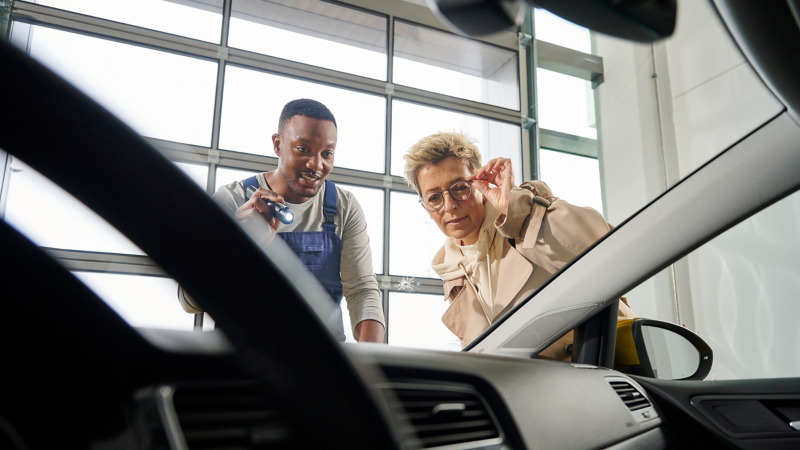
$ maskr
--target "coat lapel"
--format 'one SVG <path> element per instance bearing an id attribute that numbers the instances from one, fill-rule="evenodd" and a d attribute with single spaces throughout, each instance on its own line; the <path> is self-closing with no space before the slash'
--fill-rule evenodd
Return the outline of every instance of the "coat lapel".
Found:
<path id="1" fill-rule="evenodd" d="M 464 277 L 461 277 L 443 282 L 443 287 L 445 296 L 444 300 L 452 303 L 456 297 L 464 287 L 465 283 Z"/>
<path id="2" fill-rule="evenodd" d="M 506 240 L 504 242 L 503 252 L 494 303 L 494 312 L 496 313 L 505 309 L 515 299 L 530 277 L 533 271 L 533 267 L 530 261 L 523 256 Z"/>
<path id="3" fill-rule="evenodd" d="M 479 305 L 476 294 L 468 284 L 464 284 L 464 278 L 447 281 L 444 285 L 446 291 L 451 292 L 445 297 L 451 304 L 442 317 L 442 321 L 447 328 L 461 340 L 462 348 L 471 342 L 486 329 L 490 326 Z"/>

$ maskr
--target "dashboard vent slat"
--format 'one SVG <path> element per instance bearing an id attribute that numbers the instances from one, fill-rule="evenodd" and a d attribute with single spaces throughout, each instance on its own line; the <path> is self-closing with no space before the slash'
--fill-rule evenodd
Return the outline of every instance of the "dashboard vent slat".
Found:
<path id="1" fill-rule="evenodd" d="M 624 381 L 615 381 L 617 380 L 609 382 L 611 386 L 619 396 L 623 402 L 630 411 L 635 411 L 646 408 L 651 406 L 650 402 L 645 398 L 643 394 L 629 383 Z"/>
<path id="2" fill-rule="evenodd" d="M 477 392 L 467 388 L 454 388 L 435 386 L 416 387 L 410 384 L 396 384 L 391 386 L 397 401 L 390 404 L 394 410 L 404 412 L 410 426 L 401 431 L 405 439 L 415 439 L 424 449 L 496 439 L 499 441 L 500 431 L 487 406 Z"/>
<path id="3" fill-rule="evenodd" d="M 185 439 L 189 449 L 217 450 L 228 449 L 271 449 L 284 448 L 292 442 L 290 431 L 278 412 L 265 393 L 254 383 L 193 386 L 176 386 L 173 401 L 176 414 Z"/>
<path id="4" fill-rule="evenodd" d="M 468 433 L 464 433 L 427 437 L 420 438 L 424 448 L 432 448 L 438 446 L 449 445 L 461 443 L 477 441 L 497 437 L 497 435 L 488 430 L 479 431 Z"/>

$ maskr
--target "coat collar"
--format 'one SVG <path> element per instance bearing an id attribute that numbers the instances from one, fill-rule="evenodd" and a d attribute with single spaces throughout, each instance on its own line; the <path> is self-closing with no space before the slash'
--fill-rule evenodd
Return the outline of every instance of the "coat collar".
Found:
<path id="1" fill-rule="evenodd" d="M 504 240 L 503 251 L 498 279 L 498 284 L 494 299 L 494 311 L 504 311 L 518 296 L 530 277 L 534 269 L 533 265 L 510 244 L 508 240 Z M 450 296 L 453 289 L 459 287 L 467 290 L 464 294 L 470 297 L 477 297 L 465 280 L 463 276 L 443 282 L 444 287 L 445 299 L 453 300 Z M 443 258 L 443 248 L 440 254 Z"/>

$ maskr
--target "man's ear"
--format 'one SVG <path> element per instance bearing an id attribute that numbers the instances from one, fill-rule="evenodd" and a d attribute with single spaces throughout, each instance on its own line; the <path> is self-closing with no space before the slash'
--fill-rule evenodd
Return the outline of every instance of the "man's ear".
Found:
<path id="1" fill-rule="evenodd" d="M 280 151 L 281 138 L 279 134 L 276 133 L 272 135 L 273 150 L 276 156 L 280 158 L 280 154 L 281 150 Z"/>

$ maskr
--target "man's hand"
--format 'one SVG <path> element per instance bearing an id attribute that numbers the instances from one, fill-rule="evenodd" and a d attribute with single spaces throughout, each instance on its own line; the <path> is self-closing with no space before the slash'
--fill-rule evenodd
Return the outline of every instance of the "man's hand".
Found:
<path id="1" fill-rule="evenodd" d="M 478 182 L 472 184 L 476 189 L 483 194 L 490 203 L 502 214 L 507 215 L 508 211 L 508 205 L 510 192 L 514 184 L 513 170 L 511 160 L 507 158 L 496 158 L 491 160 L 475 174 L 469 177 L 470 180 L 477 180 Z M 490 188 L 490 183 L 496 186 Z"/>
<path id="2" fill-rule="evenodd" d="M 384 326 L 379 322 L 372 320 L 364 320 L 357 324 L 354 330 L 354 338 L 359 342 L 363 342 L 384 343 L 384 332 L 385 334 Z"/>
<path id="3" fill-rule="evenodd" d="M 237 220 L 242 221 L 252 217 L 253 214 L 260 214 L 266 219 L 273 230 L 276 230 L 280 222 L 273 216 L 271 211 L 264 201 L 265 199 L 273 201 L 281 204 L 285 204 L 283 197 L 272 191 L 259 187 L 247 202 L 237 209 L 235 216 Z"/>

